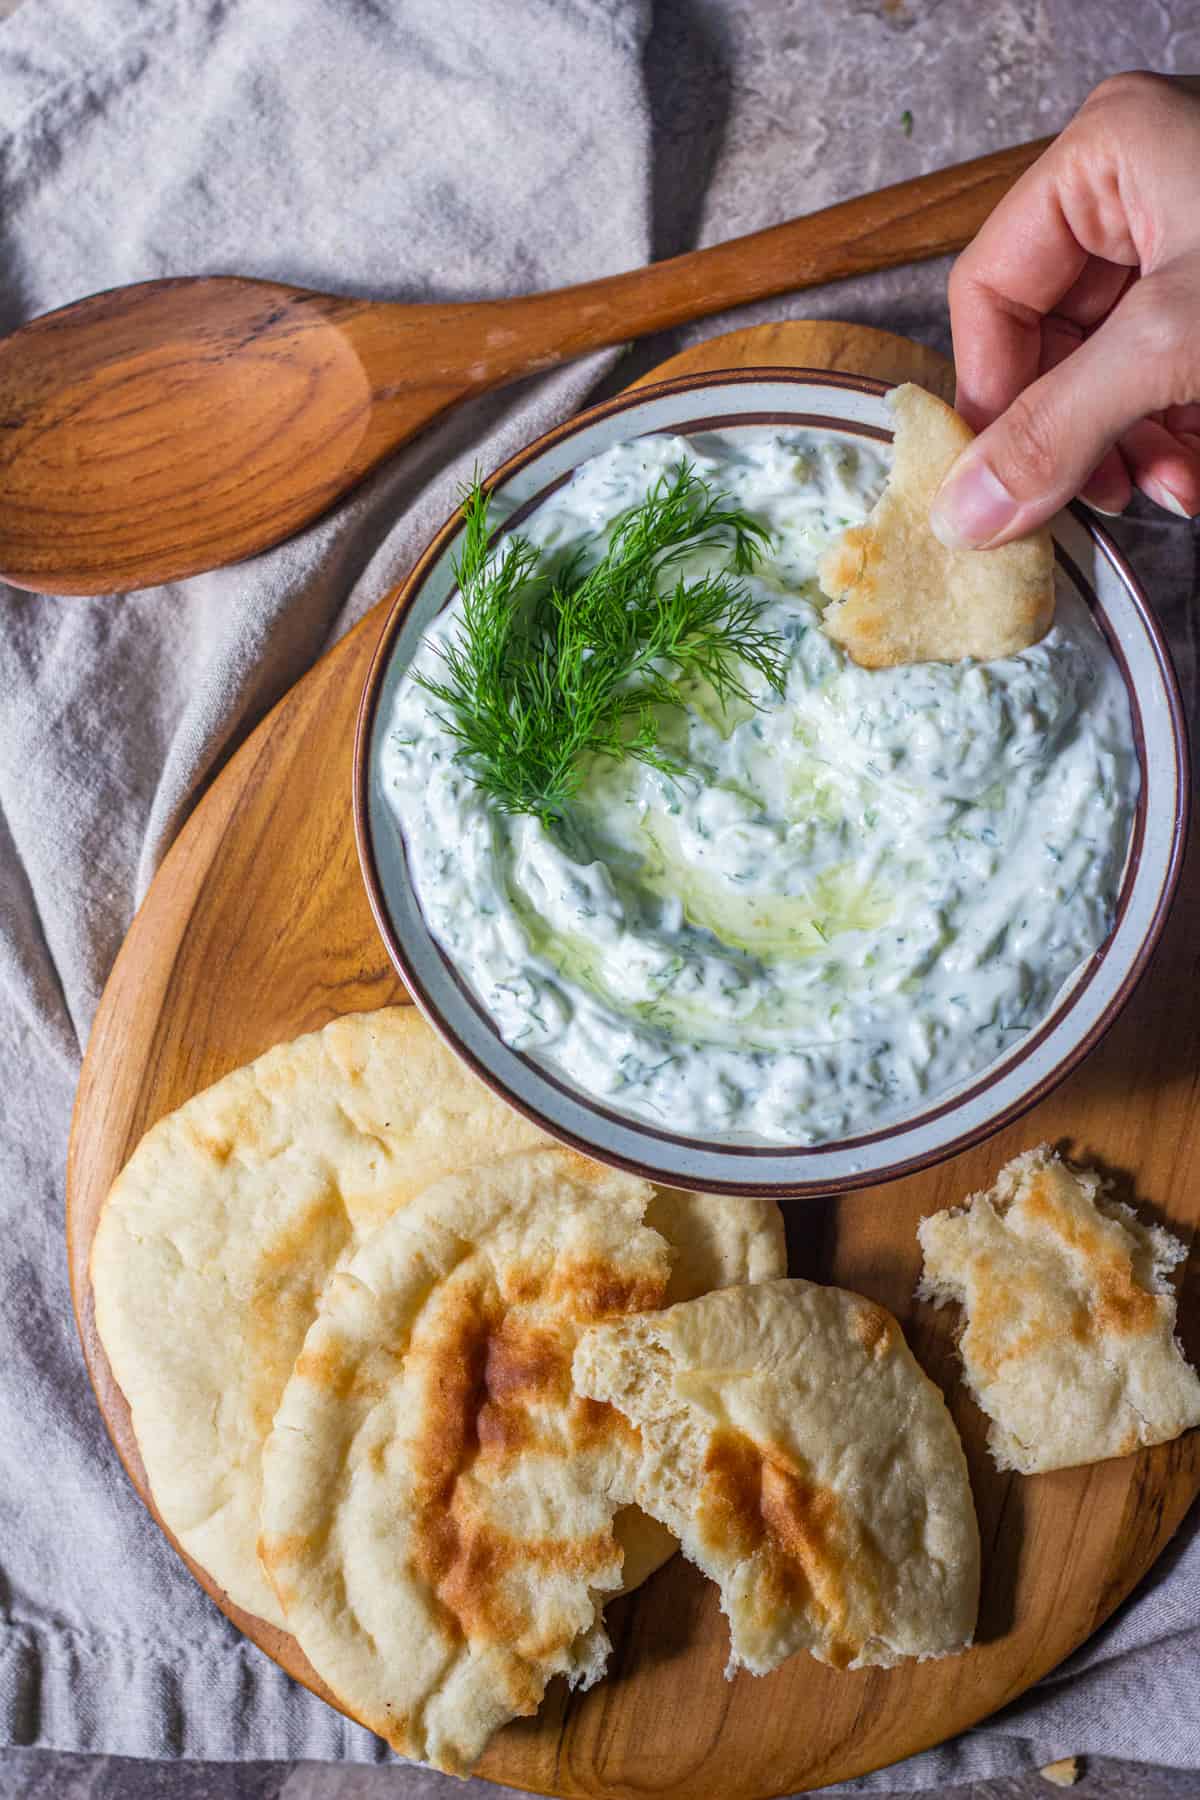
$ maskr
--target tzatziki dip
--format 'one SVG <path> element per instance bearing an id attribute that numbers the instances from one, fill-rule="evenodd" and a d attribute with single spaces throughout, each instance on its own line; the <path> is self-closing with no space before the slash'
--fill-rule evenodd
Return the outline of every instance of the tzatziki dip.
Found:
<path id="1" fill-rule="evenodd" d="M 824 432 L 752 427 L 690 437 L 647 436 L 600 453 L 518 525 L 520 535 L 549 556 L 594 542 L 682 461 L 767 528 L 771 540 L 744 585 L 763 607 L 760 622 L 784 640 L 783 691 L 751 674 L 748 698 L 723 703 L 699 681 L 661 731 L 678 773 L 626 758 L 590 756 L 576 795 L 559 820 L 502 812 L 479 786 L 437 703 L 412 675 L 436 676 L 462 614 L 458 593 L 426 631 L 383 730 L 380 772 L 426 924 L 505 1042 L 600 1103 L 686 1136 L 808 1144 L 857 1136 L 924 1108 L 1012 1051 L 1041 1021 L 1111 929 L 1139 784 L 1127 695 L 1117 667 L 1083 601 L 1060 580 L 1054 626 L 1039 644 L 1005 660 L 861 669 L 824 632 L 816 563 L 831 539 L 868 514 L 888 475 L 887 448 Z"/>

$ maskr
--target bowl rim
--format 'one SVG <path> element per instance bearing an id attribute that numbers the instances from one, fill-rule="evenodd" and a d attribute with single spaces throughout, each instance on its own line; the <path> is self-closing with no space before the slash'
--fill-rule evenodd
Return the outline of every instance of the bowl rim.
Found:
<path id="1" fill-rule="evenodd" d="M 1178 888 L 1192 819 L 1189 728 L 1178 679 L 1166 637 L 1143 586 L 1122 552 L 1078 501 L 1067 509 L 1111 568 L 1135 608 L 1154 655 L 1166 695 L 1176 797 L 1168 862 L 1147 928 L 1119 984 L 1091 1025 L 1028 1090 L 1017 1096 L 1000 1111 L 919 1152 L 830 1178 L 800 1179 L 785 1186 L 778 1180 L 687 1178 L 604 1147 L 557 1122 L 509 1089 L 502 1077 L 461 1040 L 429 993 L 393 922 L 376 858 L 370 816 L 371 747 L 381 694 L 402 623 L 433 568 L 462 528 L 461 504 L 431 538 L 407 575 L 384 598 L 387 610 L 366 676 L 357 713 L 352 770 L 353 825 L 360 870 L 375 923 L 390 959 L 413 1002 L 446 1044 L 495 1094 L 552 1137 L 590 1157 L 653 1181 L 748 1198 L 804 1199 L 887 1184 L 944 1161 L 989 1138 L 1033 1108 L 1079 1066 L 1104 1037 L 1139 985 L 1162 935 Z M 559 422 L 507 458 L 481 481 L 488 495 L 558 444 L 594 424 L 664 396 L 765 383 L 839 389 L 882 399 L 896 384 L 844 371 L 795 366 L 753 366 L 692 373 L 637 385 Z M 975 1084 L 964 1092 L 956 1088 L 915 1119 L 904 1118 L 856 1138 L 832 1140 L 816 1149 L 849 1148 L 882 1140 L 977 1095 Z M 568 1080 L 539 1069 L 548 1080 L 601 1120 L 612 1110 Z M 544 489 L 505 517 L 498 529 L 505 532 L 547 497 Z M 1135 707 L 1135 734 L 1142 737 L 1135 692 L 1125 660 L 1105 633 Z M 668 1146 L 675 1136 L 635 1117 L 619 1121 L 644 1131 L 648 1138 Z M 1130 841 L 1138 855 L 1145 798 L 1144 780 Z M 1058 1006 L 1029 1036 L 1026 1049 L 1062 1017 Z M 1003 1074 L 1012 1064 L 1004 1061 L 978 1073 L 979 1088 Z M 855 432 L 889 442 L 891 434 L 856 422 Z M 845 423 L 824 412 L 809 421 L 818 428 Z M 788 1155 L 788 1145 L 764 1148 L 776 1158 Z M 1124 904 L 1122 900 L 1105 944 L 1112 940 Z M 1086 966 L 1089 979 L 1103 945 Z M 569 480 L 570 470 L 551 485 Z"/>

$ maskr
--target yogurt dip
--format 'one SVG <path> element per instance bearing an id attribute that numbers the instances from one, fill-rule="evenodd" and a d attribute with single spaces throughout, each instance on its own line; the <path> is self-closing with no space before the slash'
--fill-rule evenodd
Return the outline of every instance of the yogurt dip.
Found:
<path id="1" fill-rule="evenodd" d="M 677 780 L 637 761 L 592 758 L 570 815 L 558 825 L 500 813 L 476 785 L 414 670 L 438 674 L 438 647 L 457 632 L 458 595 L 428 628 L 387 723 L 379 773 L 404 840 L 415 893 L 432 933 L 507 1043 L 603 1104 L 692 1137 L 810 1144 L 861 1135 L 899 1116 L 912 1115 L 1008 1053 L 1047 1017 L 1063 987 L 1103 942 L 1111 926 L 1139 783 L 1125 686 L 1087 607 L 1061 582 L 1054 627 L 1037 646 L 1004 660 L 862 670 L 823 632 L 815 565 L 830 539 L 868 513 L 887 476 L 887 450 L 825 432 L 739 428 L 696 437 L 654 436 L 615 446 L 589 461 L 518 528 L 530 542 L 555 551 L 596 537 L 685 458 L 708 483 L 768 525 L 772 545 L 746 585 L 767 605 L 760 622 L 787 640 L 787 678 L 782 696 L 751 677 L 755 703 L 721 704 L 700 687 L 664 724 L 664 744 L 688 772 Z"/>

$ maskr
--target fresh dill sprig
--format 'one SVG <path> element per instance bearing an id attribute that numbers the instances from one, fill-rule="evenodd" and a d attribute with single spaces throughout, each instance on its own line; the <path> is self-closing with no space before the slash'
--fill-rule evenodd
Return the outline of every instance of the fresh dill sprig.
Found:
<path id="1" fill-rule="evenodd" d="M 785 673 L 784 641 L 758 623 L 763 608 L 738 577 L 753 570 L 770 538 L 765 526 L 712 491 L 685 461 L 612 525 L 604 551 L 594 563 L 583 545 L 556 567 L 527 540 L 512 534 L 498 556 L 489 556 L 489 501 L 477 480 L 462 494 L 466 529 L 454 572 L 462 595 L 462 622 L 456 638 L 439 647 L 444 673 L 415 677 L 441 708 L 437 716 L 455 738 L 472 777 L 502 811 L 559 819 L 581 782 L 581 759 L 588 754 L 637 758 L 673 776 L 683 769 L 659 747 L 659 708 L 684 706 L 683 681 L 708 681 L 723 705 L 733 696 L 755 703 L 744 678 L 751 669 L 781 692 Z M 686 557 L 723 548 L 729 553 L 727 570 L 689 577 L 678 567 Z"/>

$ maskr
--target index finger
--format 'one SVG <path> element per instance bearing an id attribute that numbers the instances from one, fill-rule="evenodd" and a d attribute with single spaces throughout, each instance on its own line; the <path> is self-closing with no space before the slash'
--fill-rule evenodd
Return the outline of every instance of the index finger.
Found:
<path id="1" fill-rule="evenodd" d="M 1097 323 L 1120 295 L 1128 267 L 1139 259 L 1123 221 L 1099 203 L 1106 162 L 1105 146 L 1078 132 L 1074 121 L 998 205 L 951 271 L 949 295 L 960 412 L 977 431 L 997 417 L 1039 375 L 1043 317 L 1059 308 L 1082 326 Z"/>

